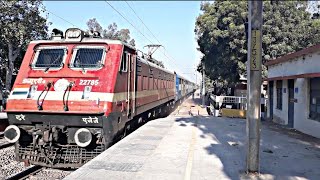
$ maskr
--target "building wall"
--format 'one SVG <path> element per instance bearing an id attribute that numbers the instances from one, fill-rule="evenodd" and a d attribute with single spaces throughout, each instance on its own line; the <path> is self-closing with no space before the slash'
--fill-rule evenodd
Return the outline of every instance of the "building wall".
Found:
<path id="1" fill-rule="evenodd" d="M 294 86 L 295 89 L 294 94 L 294 98 L 298 101 L 294 103 L 294 128 L 304 133 L 320 138 L 320 122 L 310 119 L 309 120 L 310 88 L 310 79 L 306 78 L 299 78 L 294 80 Z M 292 60 L 281 63 L 274 65 L 268 66 L 268 78 L 275 78 L 285 76 L 290 76 L 302 74 L 313 73 L 320 73 L 320 51 L 312 54 L 308 54 L 303 57 L 299 57 Z M 283 80 L 283 88 L 287 89 L 282 91 L 283 95 L 282 110 L 276 108 L 277 103 L 276 82 L 278 81 L 274 81 L 273 109 L 273 121 L 281 124 L 288 125 L 288 85 L 288 80 Z M 268 109 L 268 117 L 270 117 L 270 106 Z"/>
<path id="2" fill-rule="evenodd" d="M 320 122 L 310 119 L 309 118 L 310 88 L 310 82 L 308 78 L 299 78 L 295 79 L 294 86 L 295 90 L 297 88 L 294 93 L 294 98 L 298 100 L 294 105 L 294 128 L 304 133 L 315 137 L 320 138 Z M 288 97 L 289 97 L 287 84 L 288 80 L 283 80 L 283 88 L 286 88 L 286 93 L 283 92 L 283 99 L 282 110 L 276 109 L 277 102 L 276 97 L 277 99 L 276 86 L 276 81 L 274 81 L 273 110 L 273 121 L 280 124 L 287 125 L 288 123 Z M 270 117 L 270 107 L 268 107 L 268 117 Z"/>
<path id="3" fill-rule="evenodd" d="M 309 92 L 310 94 L 309 85 L 309 79 L 305 78 L 299 78 L 295 80 L 295 88 L 298 88 L 298 92 L 294 94 L 296 99 L 297 99 L 297 103 L 295 103 L 294 120 L 294 128 L 304 133 L 320 138 L 320 122 L 310 119 L 309 118 L 309 107 L 310 99 Z"/>
<path id="4" fill-rule="evenodd" d="M 273 65 L 268 67 L 268 78 L 270 78 L 282 76 L 286 76 L 302 74 L 309 73 L 319 73 L 320 61 L 320 54 L 319 52 L 308 55 L 305 55 L 304 59 L 301 57 L 288 61 L 279 64 Z"/>

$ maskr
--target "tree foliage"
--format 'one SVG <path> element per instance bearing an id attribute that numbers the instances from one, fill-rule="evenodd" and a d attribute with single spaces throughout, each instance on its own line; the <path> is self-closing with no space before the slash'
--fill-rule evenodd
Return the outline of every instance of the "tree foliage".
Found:
<path id="1" fill-rule="evenodd" d="M 96 18 L 92 18 L 87 21 L 87 26 L 89 31 L 95 31 L 99 32 L 102 36 L 103 38 L 116 40 L 120 40 L 133 46 L 135 46 L 135 40 L 130 38 L 130 30 L 128 29 L 122 29 L 118 30 L 118 27 L 116 23 L 113 23 L 109 25 L 108 26 L 106 29 L 103 29 L 103 28 L 97 20 Z"/>
<path id="2" fill-rule="evenodd" d="M 128 29 L 122 29 L 118 30 L 118 27 L 116 23 L 111 23 L 113 24 L 108 25 L 107 29 L 103 29 L 103 28 L 97 20 L 96 18 L 91 18 L 93 19 L 89 19 L 87 22 L 88 31 L 95 31 L 100 32 L 103 38 L 116 40 L 120 40 L 130 45 L 135 47 L 135 39 L 131 39 L 130 34 L 130 30 Z M 148 59 L 152 62 L 163 68 L 164 68 L 164 65 L 162 61 L 159 61 L 152 58 L 153 59 Z"/>
<path id="3" fill-rule="evenodd" d="M 40 0 L 32 1 L 21 1 L 13 0 L 11 1 L 1 1 L 0 5 L 0 45 L 1 82 L 5 79 L 6 90 L 9 91 L 11 88 L 12 74 L 19 69 L 24 53 L 28 43 L 32 40 L 38 39 L 42 39 L 47 38 L 47 29 L 46 18 L 40 16 L 40 8 L 43 9 L 41 5 L 42 5 Z"/>
<path id="4" fill-rule="evenodd" d="M 235 85 L 239 80 L 240 74 L 246 75 L 247 47 L 247 43 L 245 29 L 245 22 L 247 22 L 248 10 L 247 1 L 226 1 L 218 0 L 212 3 L 206 2 L 201 4 L 201 8 L 202 14 L 198 16 L 195 26 L 195 32 L 200 51 L 203 55 L 201 62 L 198 67 L 198 71 L 202 71 L 201 63 L 205 63 L 205 72 L 215 83 L 226 87 Z M 315 38 L 315 33 L 318 32 L 320 21 L 312 18 L 311 14 L 307 10 L 307 1 L 280 1 L 276 4 L 271 5 L 269 1 L 263 1 L 263 30 L 262 45 L 263 49 L 262 58 L 264 62 L 291 52 L 297 51 L 320 42 L 320 38 Z M 263 76 L 266 77 L 266 67 L 263 65 Z"/>

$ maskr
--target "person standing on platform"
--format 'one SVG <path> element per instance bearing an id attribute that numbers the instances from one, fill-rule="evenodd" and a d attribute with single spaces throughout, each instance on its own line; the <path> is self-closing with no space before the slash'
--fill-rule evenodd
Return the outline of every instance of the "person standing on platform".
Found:
<path id="1" fill-rule="evenodd" d="M 208 115 L 212 115 L 212 113 L 210 107 L 210 94 L 206 92 L 205 95 L 205 102 L 206 108 Z"/>

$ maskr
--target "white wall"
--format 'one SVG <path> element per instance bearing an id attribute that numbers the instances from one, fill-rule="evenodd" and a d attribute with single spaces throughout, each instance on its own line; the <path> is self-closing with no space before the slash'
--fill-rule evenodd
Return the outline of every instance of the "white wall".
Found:
<path id="1" fill-rule="evenodd" d="M 309 79 L 305 78 L 299 78 L 294 81 L 295 85 L 294 88 L 298 88 L 298 92 L 294 91 L 294 98 L 298 100 L 294 105 L 294 128 L 304 133 L 315 137 L 320 138 L 320 122 L 310 119 L 309 118 L 309 104 L 310 98 L 309 94 L 310 92 L 309 87 L 310 87 L 309 83 Z M 276 109 L 276 99 L 277 95 L 276 90 L 276 81 L 274 81 L 274 85 L 273 108 L 273 121 L 277 123 L 287 125 L 288 123 L 288 93 L 287 80 L 283 80 L 283 88 L 286 88 L 286 93 L 283 93 L 283 99 L 282 110 Z M 269 106 L 268 111 L 268 118 L 270 115 Z"/>
<path id="2" fill-rule="evenodd" d="M 297 78 L 295 82 L 295 88 L 298 88 L 298 93 L 294 93 L 296 100 L 297 98 L 297 103 L 295 103 L 294 110 L 294 128 L 304 133 L 311 135 L 315 137 L 320 138 L 320 122 L 313 120 L 309 119 L 309 103 L 310 99 L 309 92 L 310 94 L 309 85 L 309 79 L 303 78 Z"/>
<path id="3" fill-rule="evenodd" d="M 270 78 L 282 76 L 287 76 L 300 74 L 311 73 L 319 73 L 320 61 L 320 54 L 319 52 L 304 56 L 306 57 L 304 61 L 302 56 L 294 60 L 286 61 L 286 62 L 274 65 L 268 67 L 268 78 Z"/>

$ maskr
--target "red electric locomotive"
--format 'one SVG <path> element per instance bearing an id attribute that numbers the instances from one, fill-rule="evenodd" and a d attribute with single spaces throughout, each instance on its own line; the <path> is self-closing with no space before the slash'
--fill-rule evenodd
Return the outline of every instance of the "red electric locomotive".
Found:
<path id="1" fill-rule="evenodd" d="M 174 105 L 176 92 L 175 73 L 170 72 L 150 62 L 139 56 L 136 49 L 118 40 L 110 40 L 99 38 L 99 34 L 89 35 L 77 28 L 70 28 L 64 34 L 58 30 L 54 29 L 51 40 L 32 41 L 29 45 L 25 55 L 20 69 L 7 103 L 7 112 L 10 125 L 5 130 L 5 138 L 10 142 L 15 143 L 17 161 L 27 161 L 31 164 L 53 167 L 79 167 L 103 151 L 118 137 L 131 127 L 133 120 L 151 116 L 155 117 Z M 190 93 L 195 89 L 189 83 L 186 92 Z"/>

